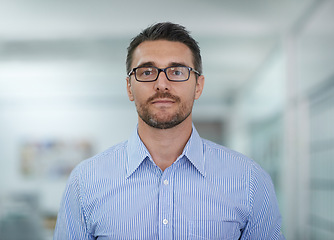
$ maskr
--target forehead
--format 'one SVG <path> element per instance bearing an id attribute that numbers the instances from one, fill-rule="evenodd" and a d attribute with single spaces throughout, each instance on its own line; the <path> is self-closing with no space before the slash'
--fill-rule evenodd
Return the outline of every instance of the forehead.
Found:
<path id="1" fill-rule="evenodd" d="M 135 50 L 133 56 L 132 67 L 135 67 L 145 63 L 150 62 L 154 63 L 158 67 L 166 67 L 170 65 L 168 64 L 175 63 L 180 63 L 188 66 L 193 67 L 193 58 L 192 53 L 188 46 L 180 42 L 176 42 L 164 40 L 158 40 L 154 41 L 146 41 L 140 44 Z"/>

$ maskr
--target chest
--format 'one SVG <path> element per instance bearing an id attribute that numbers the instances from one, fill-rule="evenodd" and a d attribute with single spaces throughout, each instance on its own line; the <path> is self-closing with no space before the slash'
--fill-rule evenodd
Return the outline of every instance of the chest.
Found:
<path id="1" fill-rule="evenodd" d="M 161 176 L 153 175 L 147 176 L 138 174 L 130 178 L 115 182 L 105 182 L 98 192 L 85 199 L 85 209 L 87 226 L 90 232 L 99 239 L 239 239 L 241 230 L 248 220 L 244 217 L 248 215 L 247 198 L 244 183 L 235 184 L 232 189 L 228 184 L 229 179 L 219 178 L 205 178 L 199 174 L 173 173 L 164 172 Z"/>

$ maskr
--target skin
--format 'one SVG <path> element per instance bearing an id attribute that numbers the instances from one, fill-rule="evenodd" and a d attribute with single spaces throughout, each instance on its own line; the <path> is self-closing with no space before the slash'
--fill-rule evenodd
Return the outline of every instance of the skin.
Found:
<path id="1" fill-rule="evenodd" d="M 200 97 L 204 86 L 204 76 L 198 76 L 196 82 L 196 75 L 192 72 L 188 81 L 182 82 L 172 82 L 167 79 L 165 74 L 161 72 L 156 82 L 140 82 L 136 81 L 134 75 L 127 77 L 127 92 L 130 101 L 134 101 L 138 112 L 138 134 L 150 153 L 154 161 L 163 171 L 173 163 L 182 152 L 192 132 L 192 110 L 194 101 Z M 171 66 L 176 63 L 194 68 L 191 50 L 183 43 L 164 40 L 157 40 L 155 41 L 146 41 L 140 44 L 134 52 L 133 57 L 132 68 L 144 65 L 149 63 L 153 66 L 160 68 L 165 68 Z M 153 126 L 157 123 L 160 127 Z M 162 129 L 161 126 L 166 126 Z"/>

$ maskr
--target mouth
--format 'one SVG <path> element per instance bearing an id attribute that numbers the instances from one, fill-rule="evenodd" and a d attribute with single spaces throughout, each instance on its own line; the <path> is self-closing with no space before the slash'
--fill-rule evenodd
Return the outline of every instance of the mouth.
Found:
<path id="1" fill-rule="evenodd" d="M 172 99 L 162 98 L 157 98 L 159 99 L 155 99 L 150 102 L 155 103 L 163 103 L 174 102 L 176 101 Z"/>
<path id="2" fill-rule="evenodd" d="M 164 99 L 162 99 L 158 98 L 160 99 L 155 99 L 151 101 L 151 104 L 157 104 L 161 105 L 159 104 L 165 105 L 169 105 L 175 103 L 175 100 L 171 99 L 162 98 Z"/>

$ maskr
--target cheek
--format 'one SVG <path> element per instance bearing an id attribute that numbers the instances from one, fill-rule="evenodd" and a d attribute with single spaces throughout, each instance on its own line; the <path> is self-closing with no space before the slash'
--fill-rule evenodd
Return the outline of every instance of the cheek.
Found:
<path id="1" fill-rule="evenodd" d="M 140 92 L 138 89 L 134 88 L 132 88 L 132 95 L 133 101 L 137 104 L 135 105 L 140 104 L 146 103 L 145 102 L 146 100 L 150 95 L 142 89 L 140 89 Z"/>
<path id="2" fill-rule="evenodd" d="M 190 86 L 188 86 L 185 88 L 187 91 L 183 93 L 184 94 L 180 96 L 185 96 L 188 101 L 193 101 L 195 99 L 196 95 L 196 88 L 192 85 Z"/>

